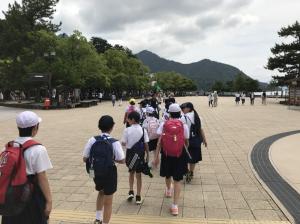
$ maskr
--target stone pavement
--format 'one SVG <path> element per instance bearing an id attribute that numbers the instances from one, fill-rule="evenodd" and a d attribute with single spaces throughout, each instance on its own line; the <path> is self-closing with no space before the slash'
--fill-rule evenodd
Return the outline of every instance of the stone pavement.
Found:
<path id="1" fill-rule="evenodd" d="M 271 146 L 270 151 L 270 159 L 273 165 L 279 174 L 300 194 L 300 177 L 299 173 L 300 167 L 300 134 L 296 134 L 281 139 L 277 141 Z"/>
<path id="2" fill-rule="evenodd" d="M 300 111 L 288 110 L 286 106 L 279 105 L 273 100 L 266 106 L 262 106 L 257 98 L 255 106 L 250 106 L 248 101 L 246 106 L 236 106 L 233 98 L 220 98 L 218 108 L 208 108 L 206 97 L 187 97 L 177 99 L 180 103 L 191 101 L 202 118 L 209 145 L 207 149 L 203 148 L 203 160 L 197 168 L 194 179 L 191 184 L 187 184 L 183 186 L 180 203 L 180 217 L 203 219 L 263 220 L 276 221 L 286 221 L 286 218 L 271 198 L 257 181 L 249 165 L 248 156 L 255 143 L 268 136 L 283 132 L 300 129 Z M 92 182 L 85 173 L 85 168 L 81 158 L 82 149 L 89 138 L 97 134 L 97 123 L 100 116 L 106 114 L 112 115 L 117 123 L 112 135 L 120 139 L 123 128 L 122 122 L 125 105 L 113 108 L 110 103 L 106 102 L 95 107 L 89 108 L 80 108 L 71 110 L 41 111 L 36 111 L 43 119 L 38 138 L 47 148 L 55 168 L 48 172 L 53 195 L 55 211 L 93 212 L 95 208 L 96 193 Z M 126 202 L 128 190 L 128 174 L 124 165 L 119 165 L 119 182 L 118 191 L 115 195 L 113 207 L 113 214 L 124 215 L 153 216 L 170 217 L 168 210 L 171 200 L 163 197 L 164 189 L 164 179 L 159 177 L 157 170 L 153 179 L 143 177 L 143 191 L 144 203 L 139 206 Z M 4 144 L 18 134 L 15 125 L 14 116 L 1 120 L 2 114 L 7 114 L 7 109 L 15 116 L 15 110 L 0 107 L 0 144 Z"/>

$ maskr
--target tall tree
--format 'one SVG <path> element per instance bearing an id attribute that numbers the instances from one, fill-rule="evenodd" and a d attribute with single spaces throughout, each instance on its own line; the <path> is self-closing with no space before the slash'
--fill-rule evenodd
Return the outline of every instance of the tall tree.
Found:
<path id="1" fill-rule="evenodd" d="M 285 81 L 296 78 L 300 78 L 300 25 L 297 20 L 293 25 L 282 28 L 278 33 L 279 37 L 292 40 L 288 42 L 280 44 L 276 44 L 271 50 L 273 57 L 269 58 L 266 68 L 270 70 L 277 70 L 281 73 L 284 73 L 284 76 L 273 76 L 273 78 L 277 83 L 279 85 L 285 85 Z"/>
<path id="2" fill-rule="evenodd" d="M 99 37 L 92 37 L 90 41 L 91 43 L 96 49 L 98 53 L 98 54 L 103 53 L 109 49 L 113 48 L 112 47 L 112 45 L 108 43 L 108 41 Z"/>

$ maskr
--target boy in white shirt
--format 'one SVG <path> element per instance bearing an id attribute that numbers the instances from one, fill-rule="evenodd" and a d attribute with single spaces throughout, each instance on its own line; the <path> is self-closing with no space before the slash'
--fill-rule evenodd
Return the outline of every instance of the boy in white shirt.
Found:
<path id="1" fill-rule="evenodd" d="M 106 115 L 101 117 L 99 121 L 98 126 L 102 133 L 100 136 L 90 138 L 85 147 L 83 153 L 83 161 L 88 162 L 87 168 L 91 177 L 93 177 L 95 185 L 96 190 L 99 191 L 96 203 L 96 218 L 93 224 L 105 224 L 109 223 L 111 217 L 112 209 L 113 194 L 117 191 L 117 168 L 114 162 L 121 164 L 125 162 L 125 156 L 120 142 L 112 138 L 110 134 L 112 131 L 115 124 L 111 116 Z M 104 141 L 103 140 L 107 141 L 110 145 L 112 151 L 111 153 L 112 157 L 112 161 L 105 161 L 106 163 L 111 162 L 111 164 L 104 175 L 97 175 L 95 162 L 91 161 L 96 157 L 95 151 L 98 150 L 98 156 L 101 149 L 96 148 L 96 144 L 100 141 Z M 93 165 L 94 163 L 95 169 L 91 169 Z M 91 160 L 92 155 L 94 156 Z M 107 158 L 103 156 L 102 158 Z M 96 159 L 98 159 L 99 155 Z"/>
<path id="2" fill-rule="evenodd" d="M 149 149 L 148 145 L 149 139 L 147 131 L 139 125 L 140 119 L 140 114 L 134 111 L 129 114 L 127 119 L 130 126 L 124 130 L 123 136 L 121 141 L 123 146 L 126 146 L 126 164 L 129 169 L 129 188 L 130 186 L 129 192 L 128 201 L 132 201 L 134 197 L 133 184 L 134 186 L 134 176 L 136 176 L 137 184 L 136 204 L 141 204 L 142 202 L 141 194 L 142 184 L 142 177 L 141 175 L 145 161 L 145 155 L 146 157 L 146 162 L 149 163 Z"/>
<path id="3" fill-rule="evenodd" d="M 46 149 L 43 145 L 38 144 L 30 147 L 26 149 L 24 153 L 24 157 L 26 165 L 26 170 L 27 176 L 30 182 L 32 182 L 34 188 L 33 193 L 31 199 L 28 203 L 23 211 L 19 215 L 13 216 L 2 216 L 2 224 L 17 224 L 21 223 L 28 224 L 44 224 L 48 223 L 49 216 L 51 212 L 52 208 L 52 198 L 49 184 L 47 176 L 46 171 L 53 168 Z M 32 141 L 37 134 L 39 129 L 39 123 L 43 120 L 33 112 L 29 111 L 24 111 L 17 116 L 16 121 L 19 132 L 19 137 L 14 140 L 15 144 L 19 143 L 24 146 L 26 142 Z"/>

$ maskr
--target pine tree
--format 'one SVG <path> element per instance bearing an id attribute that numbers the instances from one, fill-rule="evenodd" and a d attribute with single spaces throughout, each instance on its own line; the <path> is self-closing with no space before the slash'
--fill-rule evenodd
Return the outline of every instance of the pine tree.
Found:
<path id="1" fill-rule="evenodd" d="M 269 58 L 266 68 L 270 70 L 277 70 L 281 73 L 286 74 L 283 76 L 273 76 L 273 78 L 277 83 L 279 85 L 284 85 L 285 81 L 296 78 L 300 78 L 300 25 L 297 20 L 293 25 L 282 28 L 278 33 L 280 37 L 288 39 L 288 38 L 292 38 L 293 40 L 287 43 L 275 44 L 275 47 L 271 48 L 271 51 L 274 56 Z"/>

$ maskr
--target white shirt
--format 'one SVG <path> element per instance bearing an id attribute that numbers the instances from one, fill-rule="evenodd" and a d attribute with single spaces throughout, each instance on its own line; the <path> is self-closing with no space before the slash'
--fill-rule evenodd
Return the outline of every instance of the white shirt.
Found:
<path id="1" fill-rule="evenodd" d="M 192 124 L 195 124 L 195 114 L 193 110 L 192 112 L 186 113 L 184 119 L 185 119 L 185 123 L 186 123 L 190 131 L 190 129 Z M 201 124 L 201 129 L 203 129 L 203 121 L 202 117 L 199 116 L 199 117 Z"/>
<path id="2" fill-rule="evenodd" d="M 26 165 L 26 171 L 27 175 L 34 175 L 48 170 L 53 168 L 52 164 L 48 155 L 47 151 L 45 147 L 41 145 L 37 145 L 29 148 L 24 152 L 24 157 Z M 27 141 L 33 139 L 30 137 L 19 137 L 14 141 L 23 144 Z"/>
<path id="3" fill-rule="evenodd" d="M 183 124 L 184 130 L 184 135 L 185 139 L 189 139 L 189 129 L 187 125 L 188 124 L 186 124 L 180 119 Z M 162 135 L 163 131 L 163 127 L 165 122 L 162 122 L 159 127 L 157 131 L 158 136 L 159 135 Z"/>
<path id="4" fill-rule="evenodd" d="M 126 144 L 126 149 L 129 149 L 133 147 L 141 138 L 143 134 L 143 130 L 141 126 L 138 124 L 134 124 L 124 130 L 121 142 Z M 149 137 L 147 132 L 148 131 L 144 129 L 144 142 L 147 143 L 149 142 Z"/>
<path id="5" fill-rule="evenodd" d="M 112 144 L 113 149 L 113 153 L 115 161 L 120 161 L 124 159 L 125 157 L 125 155 L 122 147 L 119 141 L 117 141 Z M 96 141 L 95 137 L 91 137 L 93 138 L 90 138 L 85 146 L 84 150 L 83 151 L 83 157 L 88 158 L 89 158 L 90 154 L 90 152 L 91 148 Z M 104 136 L 108 137 L 109 140 L 111 137 L 110 135 L 106 133 L 103 133 L 99 136 Z"/>

